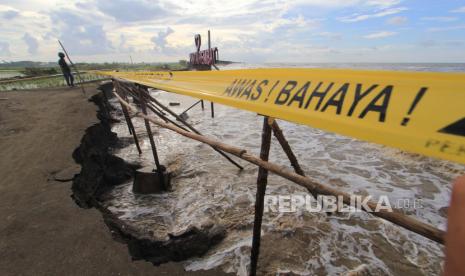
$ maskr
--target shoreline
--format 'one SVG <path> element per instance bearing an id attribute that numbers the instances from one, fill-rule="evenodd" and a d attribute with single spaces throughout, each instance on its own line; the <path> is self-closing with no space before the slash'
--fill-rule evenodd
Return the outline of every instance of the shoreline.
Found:
<path id="1" fill-rule="evenodd" d="M 185 272 L 180 264 L 171 263 L 157 267 L 145 261 L 134 262 L 129 255 L 126 246 L 114 241 L 99 212 L 94 209 L 80 209 L 70 197 L 72 184 L 56 181 L 52 179 L 68 179 L 80 171 L 70 155 L 78 145 L 86 129 L 97 122 L 95 105 L 83 97 L 79 87 L 70 89 L 46 89 L 0 92 L 0 97 L 9 99 L 0 102 L 0 153 L 3 157 L 0 162 L 2 168 L 0 183 L 0 218 L 4 221 L 0 226 L 0 275 L 96 275 L 113 275 L 117 274 L 130 275 L 152 274 L 165 275 L 219 275 L 216 271 Z M 95 86 L 87 86 L 89 96 L 97 93 Z"/>

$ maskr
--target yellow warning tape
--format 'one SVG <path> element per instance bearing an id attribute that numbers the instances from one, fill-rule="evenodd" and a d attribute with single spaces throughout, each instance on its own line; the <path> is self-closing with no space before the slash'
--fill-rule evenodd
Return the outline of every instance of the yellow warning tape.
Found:
<path id="1" fill-rule="evenodd" d="M 417 153 L 449 160 L 465 164 L 465 74 L 446 73 L 368 71 L 324 69 L 251 69 L 247 70 L 216 71 L 136 72 L 105 72 L 101 73 L 167 91 L 195 97 L 297 123 L 305 124 L 317 128 Z"/>

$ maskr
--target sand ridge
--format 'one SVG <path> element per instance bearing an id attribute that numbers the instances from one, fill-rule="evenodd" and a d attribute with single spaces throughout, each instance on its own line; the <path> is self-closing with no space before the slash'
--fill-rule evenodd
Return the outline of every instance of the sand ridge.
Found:
<path id="1" fill-rule="evenodd" d="M 74 162 L 71 155 L 78 145 L 87 127 L 97 122 L 95 105 L 87 101 L 89 97 L 97 92 L 96 85 L 87 86 L 88 96 L 84 97 L 79 88 L 63 88 L 22 91 L 0 92 L 0 171 L 0 275 L 187 275 L 180 264 L 170 264 L 154 267 L 149 263 L 141 261 L 137 262 L 132 261 L 125 246 L 113 240 L 98 211 L 94 209 L 87 210 L 79 208 L 70 197 L 70 182 L 59 182 L 54 179 L 67 180 L 80 170 Z M 201 271 L 190 275 L 218 275 L 223 273 Z"/>

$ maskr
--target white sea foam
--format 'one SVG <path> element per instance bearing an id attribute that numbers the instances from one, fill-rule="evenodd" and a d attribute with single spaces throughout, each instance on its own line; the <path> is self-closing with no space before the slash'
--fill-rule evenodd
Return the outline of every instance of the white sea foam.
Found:
<path id="1" fill-rule="evenodd" d="M 228 229 L 228 235 L 220 244 L 209 250 L 205 256 L 188 260 L 184 262 L 186 270 L 198 270 L 222 267 L 224 271 L 246 276 L 249 264 L 257 167 L 239 160 L 245 167 L 243 173 L 206 145 L 180 136 L 167 130 L 154 127 L 156 142 L 162 163 L 171 166 L 175 173 L 172 192 L 159 195 L 133 195 L 130 182 L 114 189 L 108 196 L 105 204 L 122 219 L 162 237 L 168 233 L 175 233 L 192 226 L 212 222 L 223 225 Z M 442 247 L 435 243 L 386 221 L 365 213 L 353 214 L 349 220 L 336 214 L 298 212 L 285 214 L 267 213 L 263 219 L 263 232 L 260 265 L 265 273 L 276 274 L 290 272 L 302 275 L 332 275 L 365 269 L 374 275 L 404 275 L 408 274 L 435 275 L 440 274 L 443 256 Z M 448 205 L 452 179 L 465 171 L 464 166 L 404 152 L 322 131 L 305 126 L 278 121 L 306 174 L 317 181 L 350 193 L 375 196 L 387 195 L 392 202 L 406 198 L 422 200 L 423 208 L 407 212 L 423 221 L 444 229 L 446 221 L 444 213 L 438 211 Z M 202 132 L 229 144 L 245 148 L 258 156 L 261 134 L 262 117 L 255 114 L 215 104 L 215 118 L 211 120 L 209 110 L 202 112 L 199 106 L 189 111 L 189 121 Z M 114 151 L 127 160 L 139 161 L 147 167 L 154 167 L 149 143 L 145 135 L 141 140 L 143 154 L 139 156 L 133 144 Z M 271 173 L 266 194 L 306 194 L 305 189 Z M 165 104 L 171 101 L 181 102 L 181 106 L 172 108 L 179 113 L 196 100 L 154 90 L 152 95 Z M 270 157 L 271 161 L 284 166 L 290 166 L 277 141 L 273 141 Z M 131 139 L 123 120 L 120 124 L 114 125 L 113 130 L 120 137 Z M 141 120 L 134 120 L 138 134 L 146 133 Z"/>

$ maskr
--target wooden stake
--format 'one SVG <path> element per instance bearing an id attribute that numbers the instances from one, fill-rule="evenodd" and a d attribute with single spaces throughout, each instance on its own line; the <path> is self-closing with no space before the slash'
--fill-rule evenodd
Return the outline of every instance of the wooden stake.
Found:
<path id="1" fill-rule="evenodd" d="M 181 112 L 179 116 L 183 116 L 181 115 L 187 112 L 198 104 L 201 103 L 202 105 L 203 101 L 201 100 L 198 101 L 193 104 L 188 108 L 182 112 Z"/>
<path id="2" fill-rule="evenodd" d="M 214 118 L 214 104 L 215 103 L 211 102 L 211 117 Z"/>
<path id="3" fill-rule="evenodd" d="M 193 132 L 199 135 L 203 135 L 200 132 L 188 123 L 174 112 L 169 109 L 147 93 L 146 93 L 150 100 L 168 113 L 174 117 L 183 124 L 189 129 Z M 227 155 L 222 151 L 214 147 L 211 147 L 220 154 L 237 167 L 241 170 L 243 170 L 243 167 L 236 162 Z"/>
<path id="4" fill-rule="evenodd" d="M 283 133 L 276 120 L 274 120 L 272 125 L 271 125 L 273 132 L 274 135 L 280 144 L 283 150 L 286 154 L 291 164 L 291 165 L 296 173 L 302 176 L 306 176 L 305 175 L 299 163 Z M 315 194 L 312 190 L 308 190 L 310 194 L 311 193 L 315 199 L 317 198 L 317 194 Z"/>
<path id="5" fill-rule="evenodd" d="M 188 123 L 178 115 L 170 109 L 162 104 L 157 100 L 150 95 L 146 89 L 143 89 L 143 95 L 150 101 L 175 118 L 183 124 L 190 130 L 196 133 L 197 134 L 202 135 L 200 132 Z M 241 170 L 243 170 L 243 167 L 236 162 L 230 157 L 220 150 L 215 148 L 216 147 L 212 147 L 212 148 L 237 167 Z M 118 81 L 124 88 L 124 84 L 132 84 L 132 83 L 122 80 L 118 80 Z M 185 128 L 180 127 L 183 129 Z M 142 89 L 142 87 L 139 88 Z"/>
<path id="6" fill-rule="evenodd" d="M 132 122 L 130 119 L 128 112 L 122 106 L 122 110 L 125 117 L 127 123 L 128 129 L 130 135 L 133 135 L 133 127 Z M 113 80 L 114 88 L 119 90 L 123 98 L 129 103 L 126 92 L 127 93 L 121 85 L 122 84 L 117 83 L 114 81 Z M 136 137 L 134 140 L 135 140 L 138 138 Z M 139 154 L 141 153 L 140 151 Z"/>
<path id="7" fill-rule="evenodd" d="M 159 112 L 159 110 L 154 108 L 150 103 L 146 102 L 148 108 L 155 114 L 166 122 L 168 122 L 184 130 L 188 131 L 187 129 L 178 124 L 174 121 L 165 116 L 163 113 Z"/>
<path id="8" fill-rule="evenodd" d="M 142 152 L 139 143 L 138 138 L 133 125 L 126 105 L 125 105 L 120 101 L 123 113 L 126 120 L 126 122 L 128 126 L 130 134 L 132 134 L 132 135 L 138 151 L 140 155 Z M 120 89 L 116 81 L 113 81 L 115 89 L 117 90 L 121 90 L 122 93 L 124 93 L 124 90 Z M 117 94 L 119 93 L 114 92 L 115 95 L 118 95 L 117 97 L 120 98 L 122 98 Z"/>
<path id="9" fill-rule="evenodd" d="M 165 116 L 165 113 L 158 108 L 146 99 L 145 98 L 146 107 L 152 111 L 155 114 L 166 122 L 168 122 L 184 130 L 188 131 L 187 129 L 181 126 L 172 120 Z M 145 91 L 143 88 L 139 87 L 137 89 L 139 90 L 135 91 L 134 91 L 125 86 L 126 85 L 119 84 L 122 89 L 125 89 L 125 92 L 129 93 L 132 97 L 136 99 L 136 101 L 140 102 L 144 99 Z"/>
<path id="10" fill-rule="evenodd" d="M 278 121 L 274 120 L 271 127 L 272 127 L 273 133 L 274 135 L 277 139 L 281 146 L 283 150 L 286 154 L 291 163 L 291 164 L 294 169 L 296 173 L 302 176 L 306 176 L 305 175 L 302 169 L 299 164 L 297 159 L 292 150 L 277 122 Z"/>
<path id="11" fill-rule="evenodd" d="M 152 133 L 149 121 L 146 119 L 144 119 L 144 121 L 151 146 L 154 159 L 156 165 L 157 171 L 161 171 L 160 163 L 159 160 L 155 143 L 153 137 L 153 133 Z M 142 100 L 141 103 L 142 112 L 146 115 L 147 115 L 146 106 L 146 104 L 144 100 Z"/>
<path id="12" fill-rule="evenodd" d="M 253 232 L 253 236 L 251 254 L 251 259 L 250 257 L 251 264 L 250 271 L 249 275 L 254 276 L 256 275 L 257 263 L 258 263 L 261 234 L 262 217 L 263 217 L 264 200 L 266 189 L 267 183 L 268 171 L 264 167 L 259 167 L 257 181 L 257 186 L 255 206 L 255 214 Z M 260 159 L 264 161 L 268 161 L 271 142 L 271 129 L 268 117 L 264 117 L 262 133 L 261 149 L 260 154 Z"/>
<path id="13" fill-rule="evenodd" d="M 171 130 L 183 136 L 196 140 L 234 155 L 244 160 L 263 168 L 295 183 L 318 195 L 330 195 L 338 197 L 342 197 L 345 204 L 350 204 L 351 199 L 354 195 L 326 185 L 318 183 L 311 179 L 297 174 L 282 167 L 276 164 L 261 160 L 260 158 L 250 154 L 244 149 L 229 145 L 208 137 L 191 132 L 186 131 L 152 117 L 149 117 L 139 112 L 133 107 L 122 99 L 116 92 L 115 95 L 123 105 L 127 106 L 138 117 L 145 118 L 157 125 Z M 400 210 L 393 208 L 392 212 L 382 209 L 377 212 L 371 212 L 362 206 L 362 210 L 369 212 L 373 215 L 384 219 L 441 244 L 444 244 L 444 231 L 433 226 L 420 221 L 401 212 Z M 377 203 L 373 201 L 369 200 L 366 205 L 372 210 L 376 209 Z"/>
<path id="14" fill-rule="evenodd" d="M 159 179 L 161 185 L 164 185 L 165 181 L 164 180 L 163 174 L 164 170 L 160 164 L 156 146 L 155 142 L 153 138 L 153 135 L 150 124 L 148 120 L 144 118 L 144 121 L 146 129 L 151 146 L 152 152 L 156 167 L 156 169 Z M 146 104 L 146 100 L 143 98 L 141 98 L 141 108 L 144 115 L 147 115 Z"/>
<path id="15" fill-rule="evenodd" d="M 128 93 L 128 92 L 122 85 L 118 83 L 118 88 L 121 89 L 121 94 L 126 101 L 129 102 Z M 135 130 L 134 125 L 133 127 L 132 121 L 130 117 L 128 117 L 130 122 L 131 126 L 130 132 L 131 134 L 136 133 Z"/>

